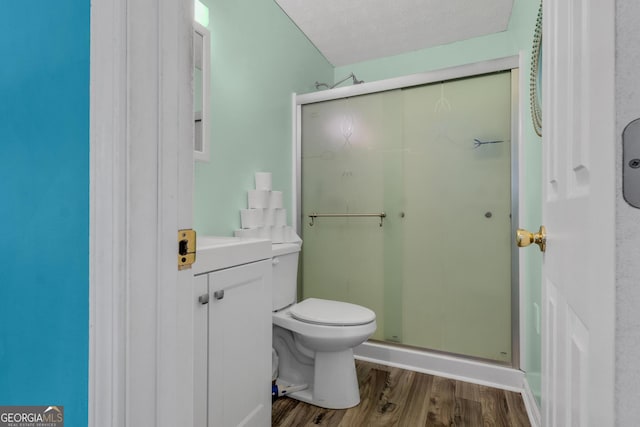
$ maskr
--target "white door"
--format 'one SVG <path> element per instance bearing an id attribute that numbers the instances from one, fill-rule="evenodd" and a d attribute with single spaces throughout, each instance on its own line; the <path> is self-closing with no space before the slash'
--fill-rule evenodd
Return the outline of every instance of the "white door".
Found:
<path id="1" fill-rule="evenodd" d="M 177 230 L 192 227 L 193 132 L 192 60 L 193 4 L 190 0 L 92 0 L 91 5 L 91 260 L 89 426 L 193 426 L 194 400 L 192 270 L 177 271 Z"/>
<path id="2" fill-rule="evenodd" d="M 613 394 L 614 380 L 614 193 L 614 22 L 615 2 L 596 0 L 543 0 L 543 222 L 547 229 L 547 248 L 543 258 L 543 304 L 542 409 L 544 426 L 612 426 L 614 418 Z"/>

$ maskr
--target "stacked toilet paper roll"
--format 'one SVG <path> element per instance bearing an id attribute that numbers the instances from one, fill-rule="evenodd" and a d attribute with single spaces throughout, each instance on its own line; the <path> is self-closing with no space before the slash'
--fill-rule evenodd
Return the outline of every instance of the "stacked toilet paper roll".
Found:
<path id="1" fill-rule="evenodd" d="M 265 190 L 269 191 L 272 190 L 272 174 L 269 172 L 255 172 L 255 190 Z"/>
<path id="2" fill-rule="evenodd" d="M 283 205 L 283 195 L 282 191 L 274 191 L 272 188 L 272 174 L 269 172 L 255 172 L 255 188 L 247 191 L 247 209 L 240 209 L 241 229 L 235 231 L 235 236 L 242 237 L 269 238 L 274 243 L 295 242 L 299 242 L 300 238 L 296 234 L 291 226 L 288 226 L 286 222 L 287 212 Z"/>
<path id="3" fill-rule="evenodd" d="M 265 190 L 260 190 L 257 189 L 253 190 L 248 190 L 248 209 L 278 209 L 283 207 L 283 195 L 281 191 Z"/>

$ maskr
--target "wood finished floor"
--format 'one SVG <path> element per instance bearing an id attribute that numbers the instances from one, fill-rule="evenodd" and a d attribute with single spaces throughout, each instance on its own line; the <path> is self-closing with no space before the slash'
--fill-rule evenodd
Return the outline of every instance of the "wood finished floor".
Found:
<path id="1" fill-rule="evenodd" d="M 321 408 L 288 398 L 280 398 L 272 405 L 272 426 L 294 427 L 303 426 L 353 427 L 398 426 L 402 427 L 425 426 L 433 427 L 437 426 L 476 427 L 480 426 L 511 427 L 530 426 L 523 399 L 519 393 L 439 377 L 361 361 L 356 361 L 361 397 L 361 403 L 356 407 L 344 410 L 332 410 Z"/>

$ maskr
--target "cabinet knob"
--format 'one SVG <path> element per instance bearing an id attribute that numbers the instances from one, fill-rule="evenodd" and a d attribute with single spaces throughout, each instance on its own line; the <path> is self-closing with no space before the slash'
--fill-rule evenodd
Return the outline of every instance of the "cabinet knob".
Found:
<path id="1" fill-rule="evenodd" d="M 224 298 L 224 290 L 214 291 L 213 295 L 216 300 L 220 300 Z"/>
<path id="2" fill-rule="evenodd" d="M 209 301 L 209 295 L 208 293 L 200 296 L 198 298 L 199 303 L 203 305 L 207 304 Z"/>

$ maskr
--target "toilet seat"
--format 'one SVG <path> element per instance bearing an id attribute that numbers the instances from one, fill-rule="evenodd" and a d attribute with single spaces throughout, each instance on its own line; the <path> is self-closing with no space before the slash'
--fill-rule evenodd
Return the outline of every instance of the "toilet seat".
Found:
<path id="1" fill-rule="evenodd" d="M 375 313 L 370 309 L 357 305 L 344 302 L 335 301 L 312 298 L 308 298 L 290 308 L 290 313 L 292 317 L 300 321 L 308 323 L 331 326 L 352 326 L 368 324 L 376 319 Z"/>

